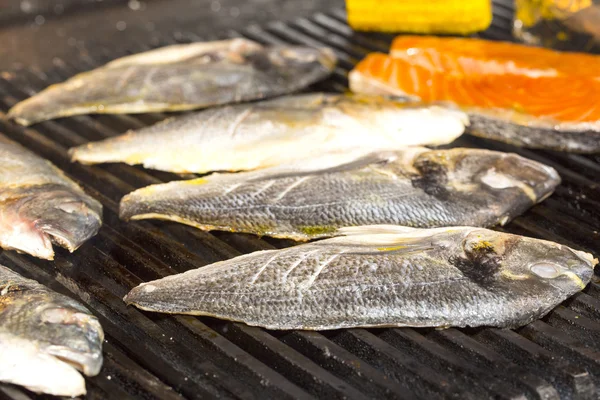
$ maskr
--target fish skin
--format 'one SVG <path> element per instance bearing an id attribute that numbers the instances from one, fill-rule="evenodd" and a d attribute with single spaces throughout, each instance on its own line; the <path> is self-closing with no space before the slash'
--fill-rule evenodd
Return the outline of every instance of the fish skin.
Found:
<path id="1" fill-rule="evenodd" d="M 313 157 L 316 149 L 321 153 L 351 149 L 396 149 L 410 145 L 436 145 L 449 143 L 464 132 L 468 119 L 464 113 L 435 106 L 427 107 L 375 96 L 312 93 L 281 97 L 273 100 L 211 109 L 167 120 L 146 128 L 102 141 L 90 143 L 70 149 L 72 160 L 87 164 L 106 162 L 120 162 L 173 172 L 196 172 L 252 170 L 276 165 L 294 160 Z"/>
<path id="2" fill-rule="evenodd" d="M 54 259 L 53 243 L 65 248 L 72 252 L 97 233 L 102 223 L 102 205 L 89 196 L 60 170 L 48 161 L 41 158 L 14 142 L 0 135 L 0 159 L 2 163 L 0 167 L 0 247 L 30 254 L 43 259 Z"/>
<path id="3" fill-rule="evenodd" d="M 429 327 L 472 326 L 518 327 L 540 318 L 561 302 L 582 289 L 591 279 L 596 261 L 591 255 L 556 243 L 473 227 L 420 229 L 392 226 L 366 226 L 341 230 L 347 235 L 278 250 L 260 251 L 140 285 L 131 290 L 124 301 L 144 310 L 157 312 L 211 316 L 277 330 L 299 329 L 322 330 L 343 328 L 392 326 Z"/>
<path id="4" fill-rule="evenodd" d="M 471 135 L 497 141 L 520 147 L 535 149 L 541 149 L 586 154 L 600 153 L 600 125 L 596 127 L 589 126 L 589 129 L 553 129 L 546 126 L 539 126 L 523 124 L 512 122 L 508 115 L 506 119 L 501 116 L 487 115 L 480 113 L 469 112 L 470 125 L 465 132 Z"/>
<path id="5" fill-rule="evenodd" d="M 335 54 L 328 48 L 316 49 L 298 46 L 281 46 L 265 47 L 253 41 L 240 38 L 221 41 L 170 46 L 118 59 L 91 71 L 79 74 L 62 83 L 51 86 L 34 96 L 14 106 L 8 113 L 8 117 L 23 125 L 27 125 L 54 118 L 93 113 L 136 113 L 186 110 L 277 96 L 299 90 L 328 76 L 334 69 L 336 62 Z"/>
<path id="6" fill-rule="evenodd" d="M 595 97 L 600 89 L 600 81 L 598 77 L 561 75 L 554 77 L 545 76 L 534 78 L 526 75 L 489 73 L 456 76 L 446 70 L 442 72 L 423 67 L 420 63 L 409 58 L 392 57 L 378 53 L 371 53 L 349 73 L 349 84 L 352 91 L 356 93 L 404 97 L 414 101 L 421 101 L 426 104 L 445 104 L 459 108 L 468 113 L 471 123 L 466 132 L 473 135 L 524 147 L 581 153 L 600 153 L 600 115 L 595 108 Z M 559 99 L 567 86 L 574 93 L 580 96 L 563 104 L 558 101 L 549 103 L 546 99 Z M 536 100 L 540 103 L 526 104 L 522 103 Z M 503 95 L 502 90 L 507 90 L 510 96 Z M 422 85 L 425 78 L 430 85 Z"/>
<path id="7" fill-rule="evenodd" d="M 50 290 L 37 282 L 23 277 L 0 264 L 0 381 L 21 385 L 35 392 L 50 394 L 57 396 L 78 396 L 86 393 L 85 382 L 78 370 L 88 376 L 98 375 L 103 362 L 102 349 L 104 334 L 99 321 L 83 306 L 75 300 Z"/>
<path id="8" fill-rule="evenodd" d="M 134 191 L 123 198 L 120 204 L 120 217 L 125 220 L 153 218 L 172 220 L 207 230 L 215 229 L 258 234 L 303 241 L 332 235 L 339 227 L 370 224 L 398 224 L 416 227 L 468 225 L 485 227 L 506 223 L 551 194 L 560 181 L 559 175 L 553 168 L 514 154 L 477 149 L 458 148 L 446 150 L 431 150 L 424 148 L 410 148 L 394 152 L 377 152 L 348 161 L 331 154 L 267 169 L 235 174 L 214 174 L 205 178 L 154 185 Z"/>

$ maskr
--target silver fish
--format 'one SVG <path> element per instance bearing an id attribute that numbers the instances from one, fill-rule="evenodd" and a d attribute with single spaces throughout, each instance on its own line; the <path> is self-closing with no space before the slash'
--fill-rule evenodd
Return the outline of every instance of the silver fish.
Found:
<path id="1" fill-rule="evenodd" d="M 121 136 L 80 146 L 71 150 L 72 160 L 87 164 L 107 162 L 124 162 L 130 164 L 142 164 L 146 167 L 173 172 L 196 172 L 253 170 L 296 160 L 311 158 L 318 153 L 381 149 L 394 150 L 408 145 L 447 144 L 462 134 L 468 121 L 466 115 L 460 112 L 433 106 L 427 107 L 374 96 L 311 93 L 284 97 L 268 101 L 210 109 L 165 121 L 138 131 L 131 131 Z"/>
<path id="2" fill-rule="evenodd" d="M 32 391 L 60 396 L 78 396 L 86 393 L 85 381 L 78 370 L 89 376 L 97 375 L 102 365 L 102 345 L 104 334 L 99 322 L 85 307 L 71 298 L 52 291 L 35 281 L 27 279 L 0 265 L 0 381 L 24 386 Z"/>
<path id="3" fill-rule="evenodd" d="M 429 227 L 462 225 L 485 226 L 504 224 L 551 194 L 560 181 L 559 175 L 552 167 L 512 154 L 476 149 L 457 148 L 448 150 L 433 150 L 418 147 L 392 152 L 377 152 L 348 161 L 349 154 L 330 154 L 292 164 L 236 174 L 214 174 L 205 178 L 154 185 L 134 191 L 123 198 L 120 205 L 120 218 L 134 220 L 152 218 L 172 220 L 207 230 L 218 229 L 302 240 L 331 236 L 339 227 L 370 224 L 397 224 L 416 227 Z"/>
<path id="4" fill-rule="evenodd" d="M 146 112 L 187 110 L 222 104 L 265 98 L 289 93 L 303 88 L 328 76 L 334 69 L 336 62 L 335 54 L 328 48 L 290 47 L 281 46 L 267 47 L 246 39 L 232 39 L 223 41 L 195 43 L 169 46 L 115 60 L 99 68 L 75 76 L 65 82 L 51 86 L 40 93 L 14 106 L 9 112 L 8 116 L 24 126 L 53 118 L 92 113 L 141 113 Z"/>
<path id="5" fill-rule="evenodd" d="M 97 233 L 102 223 L 102 205 L 89 196 L 74 182 L 48 161 L 41 158 L 14 142 L 0 135 L 0 247 L 30 254 L 43 259 L 53 259 L 54 254 L 52 242 L 73 252 L 82 244 Z"/>
<path id="6" fill-rule="evenodd" d="M 123 300 L 144 310 L 179 314 L 206 315 L 272 329 L 296 329 L 319 330 L 360 327 L 404 326 L 419 327 L 479 326 L 518 327 L 543 316 L 562 301 L 584 288 L 593 275 L 593 267 L 597 262 L 591 255 L 556 243 L 478 228 L 464 227 L 421 229 L 379 225 L 348 228 L 341 231 L 346 235 L 280 250 L 260 251 L 140 285 L 132 290 Z"/>

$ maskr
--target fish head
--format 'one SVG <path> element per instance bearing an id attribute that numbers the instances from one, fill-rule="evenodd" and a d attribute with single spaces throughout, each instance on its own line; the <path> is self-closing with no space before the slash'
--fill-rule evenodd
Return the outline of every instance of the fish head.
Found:
<path id="1" fill-rule="evenodd" d="M 438 176 L 437 180 L 442 180 L 452 188 L 476 196 L 478 192 L 493 196 L 516 195 L 528 199 L 531 204 L 537 203 L 549 196 L 560 183 L 561 179 L 556 170 L 546 165 L 520 156 L 516 154 L 477 149 L 456 148 L 449 150 L 432 151 L 417 157 L 416 166 L 423 172 Z"/>
<path id="2" fill-rule="evenodd" d="M 13 189 L 8 193 L 4 193 L 3 206 L 3 212 L 0 223 L 3 227 L 2 239 L 5 247 L 28 253 L 44 259 L 52 259 L 54 254 L 52 247 L 52 242 L 73 252 L 88 239 L 97 233 L 101 225 L 101 217 L 102 209 L 99 203 L 73 188 L 57 184 L 44 184 L 46 185 L 25 186 Z"/>
<path id="3" fill-rule="evenodd" d="M 293 81 L 305 77 L 310 79 L 315 76 L 324 77 L 332 72 L 337 62 L 337 58 L 332 50 L 328 48 L 314 48 L 301 46 L 283 47 L 276 46 L 269 49 L 267 55 L 272 66 L 277 70 L 280 75 Z"/>
<path id="4" fill-rule="evenodd" d="M 498 283 L 523 284 L 530 292 L 560 295 L 570 295 L 582 290 L 590 280 L 594 272 L 594 267 L 598 262 L 591 254 L 575 250 L 563 245 L 553 242 L 483 229 L 473 229 L 467 234 L 462 242 L 462 250 L 465 256 L 460 261 L 465 273 L 475 280 L 484 281 L 494 281 Z"/>
<path id="5" fill-rule="evenodd" d="M 4 312 L 2 329 L 34 345 L 38 354 L 45 354 L 63 362 L 91 377 L 99 373 L 102 363 L 102 343 L 105 335 L 97 318 L 89 313 L 87 309 L 72 299 L 54 292 L 33 290 L 24 293 L 11 304 Z"/>

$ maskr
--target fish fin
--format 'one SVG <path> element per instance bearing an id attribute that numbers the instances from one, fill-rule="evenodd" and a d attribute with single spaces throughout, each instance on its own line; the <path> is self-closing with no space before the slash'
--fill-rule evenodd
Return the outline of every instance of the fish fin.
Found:
<path id="1" fill-rule="evenodd" d="M 338 229 L 338 234 L 345 236 L 360 235 L 383 234 L 402 234 L 411 233 L 416 231 L 420 231 L 422 229 L 404 226 L 396 225 L 365 225 L 363 226 L 359 226 L 343 227 Z"/>
<path id="2" fill-rule="evenodd" d="M 345 252 L 344 254 L 357 256 L 362 255 L 384 254 L 389 255 L 405 255 L 421 253 L 435 249 L 435 246 L 431 245 L 407 244 L 405 245 L 398 245 L 392 246 L 371 248 L 365 251 L 353 251 Z"/>
<path id="3" fill-rule="evenodd" d="M 438 235 L 473 228 L 465 227 L 448 227 L 425 229 L 394 225 L 365 225 L 367 226 L 346 227 L 338 229 L 336 232 L 339 236 L 332 239 L 345 246 L 355 246 L 357 251 L 365 251 L 371 254 L 374 252 L 395 252 L 403 254 L 407 252 L 423 252 L 437 247 Z"/>
<path id="4" fill-rule="evenodd" d="M 129 66 L 153 64 L 166 64 L 176 62 L 180 62 L 195 57 L 199 57 L 205 54 L 224 51 L 234 51 L 246 48 L 260 48 L 262 46 L 256 42 L 246 39 L 238 38 L 208 42 L 200 42 L 185 44 L 179 44 L 162 47 L 144 52 L 119 58 L 108 63 L 103 68 L 120 68 L 125 66 Z"/>
<path id="5" fill-rule="evenodd" d="M 249 181 L 255 181 L 271 179 L 277 179 L 293 177 L 299 177 L 317 174 L 336 173 L 359 169 L 372 164 L 385 163 L 393 161 L 398 157 L 397 153 L 388 151 L 374 151 L 372 152 L 358 151 L 356 152 L 340 152 L 328 153 L 318 157 L 308 160 L 301 160 L 297 162 L 291 163 L 247 173 L 244 180 Z"/>

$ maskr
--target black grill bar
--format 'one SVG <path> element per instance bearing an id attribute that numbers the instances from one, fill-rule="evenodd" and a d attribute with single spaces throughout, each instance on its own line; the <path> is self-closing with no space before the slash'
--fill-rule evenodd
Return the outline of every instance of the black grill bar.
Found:
<path id="1" fill-rule="evenodd" d="M 88 398 L 180 399 L 221 398 L 228 399 L 389 398 L 597 399 L 600 385 L 600 289 L 598 277 L 584 292 L 575 296 L 543 319 L 518 330 L 486 329 L 360 329 L 323 332 L 274 332 L 211 318 L 152 314 L 125 305 L 120 299 L 137 284 L 257 250 L 287 247 L 294 242 L 225 232 L 206 233 L 179 224 L 157 221 L 122 222 L 118 217 L 119 198 L 133 190 L 150 184 L 196 176 L 189 174 L 172 174 L 119 164 L 87 166 L 69 162 L 67 148 L 94 140 L 106 138 L 162 120 L 167 114 L 81 116 L 45 122 L 26 129 L 7 121 L 4 115 L 10 106 L 52 84 L 116 58 L 164 45 L 230 37 L 246 37 L 263 43 L 329 45 L 341 60 L 330 80 L 313 86 L 314 90 L 347 91 L 347 72 L 369 51 L 387 51 L 393 35 L 355 33 L 347 26 L 342 9 L 287 23 L 277 22 L 262 27 L 255 26 L 210 37 L 191 32 L 157 34 L 150 39 L 132 36 L 111 48 L 96 47 L 90 42 L 77 59 L 55 59 L 53 68 L 42 71 L 33 66 L 0 74 L 0 132 L 56 164 L 104 205 L 105 224 L 100 233 L 72 255 L 60 248 L 53 263 L 10 252 L 0 253 L 0 262 L 59 291 L 80 300 L 98 316 L 107 333 L 104 368 L 98 377 L 88 379 Z M 502 230 L 556 241 L 600 255 L 600 212 L 600 157 L 521 149 L 484 139 L 462 136 L 456 145 L 514 152 L 555 167 L 564 180 L 553 196 L 506 226 Z M 492 28 L 481 36 L 508 40 L 513 8 L 498 0 Z M 16 387 L 0 384 L 0 399 L 31 399 L 44 398 Z"/>

